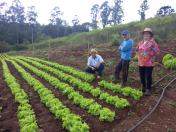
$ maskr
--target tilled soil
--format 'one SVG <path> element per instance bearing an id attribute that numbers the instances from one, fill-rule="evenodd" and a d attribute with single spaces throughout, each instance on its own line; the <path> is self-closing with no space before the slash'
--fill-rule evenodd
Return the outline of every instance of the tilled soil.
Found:
<path id="1" fill-rule="evenodd" d="M 44 80 L 38 77 L 34 74 L 25 68 L 25 70 L 31 73 L 35 78 L 39 80 L 49 89 L 53 92 L 56 97 L 62 101 L 64 105 L 71 109 L 75 114 L 79 114 L 82 118 L 90 127 L 92 132 L 124 132 L 126 131 L 135 124 L 145 115 L 150 111 L 155 104 L 159 97 L 161 93 L 160 92 L 149 97 L 144 97 L 139 101 L 135 101 L 129 98 L 127 98 L 130 102 L 131 106 L 123 110 L 119 110 L 101 100 L 97 99 L 93 97 L 89 94 L 76 89 L 81 94 L 88 98 L 93 98 L 99 103 L 103 106 L 107 107 L 116 112 L 117 116 L 115 120 L 111 123 L 104 123 L 99 121 L 97 117 L 93 117 L 84 110 L 75 105 L 65 96 L 60 92 Z M 157 132 L 176 131 L 176 82 L 174 82 L 171 87 L 168 88 L 160 105 L 152 115 L 142 124 L 134 132 L 139 132 L 143 131 L 148 132 Z M 37 118 L 42 130 L 46 131 L 55 130 L 65 131 L 62 127 L 60 121 L 54 119 L 53 115 L 48 112 L 47 108 L 41 104 L 40 105 L 40 100 L 37 95 L 24 80 L 14 68 L 11 64 L 8 63 L 11 71 L 14 75 L 19 81 L 22 86 L 24 85 L 24 89 L 30 97 L 30 101 L 33 108 L 36 113 L 41 110 L 41 113 L 44 113 L 42 117 L 38 112 Z M 66 49 L 53 49 L 49 54 L 49 59 L 56 62 L 59 62 L 60 64 L 72 66 L 79 69 L 84 70 L 85 68 L 88 54 L 85 46 L 79 46 L 81 47 Z M 12 94 L 10 97 L 10 91 L 5 89 L 6 87 L 4 83 L 2 77 L 2 67 L 0 70 L 0 84 L 5 87 L 0 87 L 1 91 L 3 91 L 0 98 L 0 106 L 2 101 L 8 98 L 4 95 L 9 95 L 10 104 L 12 104 L 16 107 L 11 107 L 8 105 L 9 109 L 7 110 L 12 111 L 11 117 L 13 114 L 15 121 L 14 119 L 13 124 L 17 124 L 11 126 L 12 123 L 8 123 L 8 118 L 1 121 L 1 118 L 0 119 L 0 128 L 6 129 L 10 128 L 9 131 L 13 130 L 19 131 L 17 119 L 15 116 L 16 114 L 17 104 L 13 102 L 14 100 Z M 157 57 L 158 65 L 155 66 L 153 74 L 153 80 L 155 81 L 162 77 L 171 71 L 164 69 L 161 64 L 162 58 L 166 53 L 165 51 L 170 52 L 168 53 L 176 54 L 175 50 L 176 42 L 174 41 L 169 43 L 165 42 L 160 45 L 161 51 L 162 49 L 160 56 Z M 112 59 L 116 61 L 115 64 L 110 65 L 106 67 L 103 79 L 106 79 L 108 76 L 113 75 L 114 71 L 115 65 L 118 61 L 118 55 L 115 46 L 100 45 L 102 46 L 97 46 L 100 54 L 102 55 L 106 62 Z M 137 67 L 133 73 L 133 71 L 129 72 L 129 80 L 128 85 L 135 87 L 140 88 L 140 82 Z M 112 95 L 117 95 L 108 90 L 104 90 Z M 97 86 L 97 81 L 93 81 L 92 85 Z M 42 119 L 45 119 L 45 114 L 49 119 L 44 122 Z M 6 118 L 2 111 L 1 116 Z M 43 58 L 43 54 L 41 52 L 41 56 L 37 56 Z M 32 53 L 27 53 L 29 57 Z M 1 125 L 3 121 L 4 125 Z M 39 107 L 36 106 L 38 103 Z M 157 89 L 153 89 L 154 91 Z M 22 54 L 25 55 L 25 53 Z"/>
<path id="2" fill-rule="evenodd" d="M 19 125 L 17 117 L 17 113 L 18 105 L 15 101 L 15 99 L 10 90 L 7 86 L 5 82 L 4 81 L 2 68 L 2 64 L 0 64 L 0 109 L 1 107 L 0 114 L 0 132 L 18 132 L 19 130 Z"/>

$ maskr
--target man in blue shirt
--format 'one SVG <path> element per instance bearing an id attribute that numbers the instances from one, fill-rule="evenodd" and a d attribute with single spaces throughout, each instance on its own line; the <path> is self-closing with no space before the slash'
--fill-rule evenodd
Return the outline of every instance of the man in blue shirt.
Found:
<path id="1" fill-rule="evenodd" d="M 123 40 L 124 41 L 120 44 L 119 48 L 120 56 L 121 56 L 120 61 L 116 67 L 115 72 L 115 81 L 121 80 L 120 79 L 120 73 L 122 70 L 122 78 L 121 85 L 124 86 L 126 85 L 127 79 L 128 77 L 129 63 L 131 59 L 132 53 L 133 44 L 133 40 L 131 39 L 130 39 L 129 35 L 129 31 L 127 30 L 123 30 L 121 34 L 122 34 Z"/>
<path id="2" fill-rule="evenodd" d="M 104 62 L 103 58 L 99 55 L 98 55 L 96 50 L 95 49 L 91 49 L 91 55 L 88 59 L 87 66 L 88 66 L 85 71 L 88 73 L 97 74 L 97 79 L 101 79 L 100 78 L 104 69 Z"/>

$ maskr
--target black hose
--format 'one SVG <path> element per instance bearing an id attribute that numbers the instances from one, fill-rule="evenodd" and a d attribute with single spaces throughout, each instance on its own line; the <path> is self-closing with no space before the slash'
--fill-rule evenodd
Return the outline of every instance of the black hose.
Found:
<path id="1" fill-rule="evenodd" d="M 160 103 L 164 95 L 166 88 L 173 83 L 176 79 L 175 77 L 173 80 L 172 80 L 164 87 L 159 99 L 158 100 L 154 107 L 153 108 L 148 114 L 144 116 L 142 120 L 141 120 L 135 125 L 129 129 L 128 130 L 127 132 L 132 132 L 134 130 L 148 118 L 156 109 Z M 161 78 L 160 80 L 162 80 Z M 159 80 L 158 82 L 160 82 Z"/>
<path id="2" fill-rule="evenodd" d="M 173 72 L 172 72 L 168 74 L 167 74 L 154 83 L 152 84 L 152 88 L 153 87 L 160 82 L 166 77 L 175 73 L 176 73 L 176 71 L 175 71 Z"/>

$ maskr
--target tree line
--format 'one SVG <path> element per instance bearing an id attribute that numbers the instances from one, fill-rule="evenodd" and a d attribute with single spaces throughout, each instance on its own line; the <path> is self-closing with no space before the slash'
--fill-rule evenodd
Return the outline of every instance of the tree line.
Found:
<path id="1" fill-rule="evenodd" d="M 72 25 L 69 25 L 66 20 L 63 19 L 63 13 L 58 6 L 54 7 L 51 11 L 48 25 L 42 25 L 37 21 L 38 15 L 37 11 L 35 6 L 28 7 L 26 11 L 20 0 L 13 0 L 10 6 L 5 2 L 0 2 L 0 49 L 5 51 L 9 49 L 9 47 L 13 46 L 13 48 L 20 49 L 20 44 L 28 44 L 41 41 L 46 39 L 66 36 L 74 33 L 81 32 L 87 32 L 91 30 L 98 29 L 101 23 L 103 28 L 114 25 L 121 24 L 123 21 L 124 14 L 122 6 L 123 0 L 114 0 L 113 4 L 114 5 L 110 6 L 108 1 L 103 2 L 102 5 L 94 4 L 90 10 L 91 18 L 91 22 L 80 23 L 79 16 L 75 15 L 72 21 Z M 170 15 L 176 11 L 170 6 L 164 6 L 157 11 L 156 16 L 161 16 Z M 138 12 L 141 18 L 141 20 L 145 20 L 145 12 L 149 9 L 148 0 L 143 0 L 139 9 Z M 100 24 L 98 23 L 100 20 Z"/>

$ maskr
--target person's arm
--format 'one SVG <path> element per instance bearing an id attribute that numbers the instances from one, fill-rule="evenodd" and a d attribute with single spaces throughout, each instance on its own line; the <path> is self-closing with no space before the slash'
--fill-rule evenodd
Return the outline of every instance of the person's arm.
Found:
<path id="1" fill-rule="evenodd" d="M 157 43 L 154 41 L 153 42 L 151 49 L 150 56 L 154 56 L 159 54 L 160 52 L 160 50 Z"/>
<path id="2" fill-rule="evenodd" d="M 132 50 L 132 48 L 133 42 L 131 41 L 127 41 L 126 43 L 121 46 L 121 51 L 124 52 Z"/>
<path id="3" fill-rule="evenodd" d="M 139 51 L 139 47 L 141 43 L 141 42 L 139 42 L 136 47 L 135 50 L 135 51 L 137 55 Z"/>

